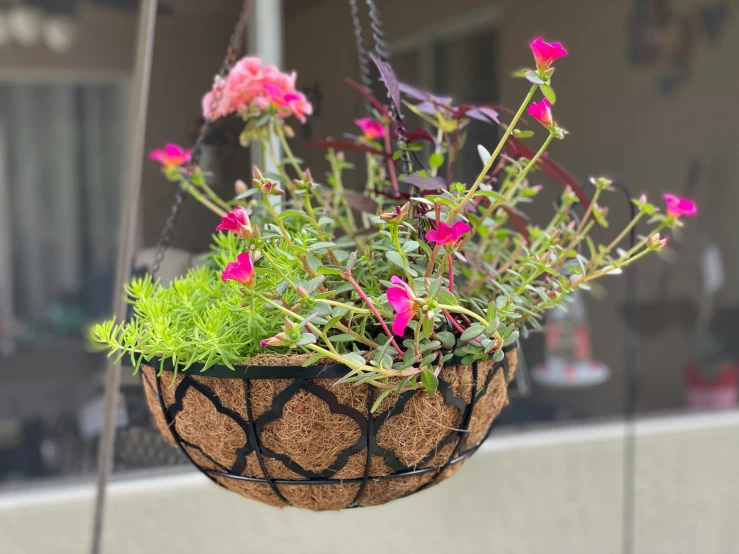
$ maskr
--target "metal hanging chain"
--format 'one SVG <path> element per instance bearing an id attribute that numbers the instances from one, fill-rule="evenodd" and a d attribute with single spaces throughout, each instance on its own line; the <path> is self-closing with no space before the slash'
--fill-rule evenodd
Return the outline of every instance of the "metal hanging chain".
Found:
<path id="1" fill-rule="evenodd" d="M 383 27 L 380 14 L 374 0 L 365 0 L 367 4 L 374 43 L 374 49 L 378 59 L 383 62 L 388 64 L 390 55 L 384 35 Z M 396 125 L 396 141 L 402 153 L 403 169 L 407 174 L 413 173 L 413 166 L 408 148 L 404 119 L 399 109 L 392 100 L 391 95 L 388 88 L 388 97 L 391 113 Z"/>
<path id="2" fill-rule="evenodd" d="M 367 91 L 371 91 L 373 85 L 368 56 L 365 48 L 361 22 L 357 0 L 348 0 L 349 2 L 357 55 L 360 74 L 360 80 L 362 85 Z M 372 116 L 372 107 L 369 101 L 365 99 L 365 111 L 368 116 Z"/>
<path id="3" fill-rule="evenodd" d="M 369 58 L 364 43 L 361 23 L 358 6 L 356 0 L 348 0 L 351 14 L 355 39 L 358 63 L 363 87 L 371 92 L 373 87 Z M 377 59 L 388 64 L 389 56 L 389 51 L 385 40 L 383 27 L 379 11 L 374 0 L 365 0 L 369 13 L 371 33 L 374 45 L 374 51 Z M 395 105 L 388 90 L 388 97 L 391 113 L 396 125 L 396 140 L 403 154 L 402 158 L 405 172 L 409 174 L 413 172 L 413 168 L 410 155 L 407 149 L 407 141 L 403 116 Z M 367 113 L 371 115 L 371 107 L 367 104 Z"/>
<path id="4" fill-rule="evenodd" d="M 251 9 L 251 0 L 244 0 L 243 7 L 230 39 L 226 55 L 214 80 L 214 88 L 210 105 L 210 114 L 216 114 L 218 106 L 224 93 L 228 74 L 231 69 L 238 59 L 244 43 L 246 30 Z M 176 193 L 169 215 L 166 220 L 157 243 L 156 253 L 149 273 L 155 278 L 159 272 L 171 239 L 181 207 L 187 197 L 186 186 L 180 185 Z M 201 126 L 197 137 L 195 141 L 190 159 L 184 168 L 188 175 L 192 174 L 200 160 L 205 139 L 210 132 L 213 120 L 206 118 Z"/>

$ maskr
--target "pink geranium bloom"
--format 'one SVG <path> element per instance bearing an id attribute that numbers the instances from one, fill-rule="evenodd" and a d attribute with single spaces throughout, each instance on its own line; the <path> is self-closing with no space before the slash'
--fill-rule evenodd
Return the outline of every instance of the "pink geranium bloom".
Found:
<path id="1" fill-rule="evenodd" d="M 532 102 L 528 109 L 528 113 L 548 129 L 553 129 L 554 123 L 551 108 L 551 102 L 545 98 L 538 103 Z"/>
<path id="2" fill-rule="evenodd" d="M 166 168 L 170 168 L 177 167 L 189 162 L 192 153 L 192 149 L 185 149 L 178 145 L 174 144 L 167 144 L 164 148 L 156 149 L 151 152 L 148 159 L 161 163 Z"/>
<path id="3" fill-rule="evenodd" d="M 221 230 L 230 231 L 246 239 L 250 238 L 252 235 L 252 230 L 246 209 L 241 206 L 236 206 L 233 211 L 229 212 L 222 218 L 221 222 L 216 228 L 216 230 Z"/>
<path id="4" fill-rule="evenodd" d="M 417 300 L 410 286 L 394 275 L 390 281 L 399 287 L 390 287 L 386 292 L 388 301 L 393 308 L 397 313 L 396 317 L 392 325 L 392 332 L 399 336 L 403 335 L 408 324 L 414 316 L 419 307 Z"/>
<path id="5" fill-rule="evenodd" d="M 224 85 L 224 77 L 217 77 L 216 82 L 212 90 L 204 95 L 202 102 L 203 117 L 208 120 L 214 120 L 225 116 L 234 111 L 233 106 L 233 100 L 228 90 Z M 213 109 L 213 98 L 217 91 L 220 90 L 220 98 L 215 107 L 215 112 Z"/>
<path id="6" fill-rule="evenodd" d="M 264 91 L 273 104 L 277 107 L 279 114 L 284 117 L 292 115 L 299 119 L 303 124 L 306 120 L 306 116 L 312 114 L 312 106 L 307 100 L 303 93 L 292 90 L 283 90 L 278 85 L 271 83 L 264 83 Z"/>
<path id="7" fill-rule="evenodd" d="M 549 43 L 545 42 L 541 36 L 532 41 L 530 46 L 534 56 L 538 71 L 547 70 L 556 59 L 566 56 L 568 53 L 559 42 Z"/>
<path id="8" fill-rule="evenodd" d="M 684 216 L 689 217 L 697 215 L 697 204 L 692 200 L 667 193 L 666 192 L 663 196 L 666 202 L 667 208 L 667 213 L 671 216 L 677 217 Z"/>
<path id="9" fill-rule="evenodd" d="M 355 119 L 355 122 L 362 131 L 365 139 L 374 140 L 385 136 L 386 130 L 384 126 L 379 122 L 368 117 L 366 118 Z"/>
<path id="10" fill-rule="evenodd" d="M 253 285 L 255 278 L 254 268 L 248 252 L 239 254 L 236 261 L 229 263 L 223 271 L 221 277 L 224 282 L 231 280 L 236 281 L 245 286 L 249 286 Z"/>
<path id="11" fill-rule="evenodd" d="M 437 225 L 437 229 L 428 231 L 425 236 L 427 241 L 432 241 L 440 245 L 446 245 L 454 243 L 458 241 L 462 235 L 471 231 L 470 225 L 461 221 L 457 221 L 451 226 L 443 222 L 439 222 Z"/>

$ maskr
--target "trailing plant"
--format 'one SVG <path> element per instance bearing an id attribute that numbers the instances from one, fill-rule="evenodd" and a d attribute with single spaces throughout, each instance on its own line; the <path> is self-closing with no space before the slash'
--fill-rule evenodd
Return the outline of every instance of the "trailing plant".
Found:
<path id="1" fill-rule="evenodd" d="M 310 354 L 306 366 L 329 358 L 350 368 L 343 381 L 372 384 L 387 393 L 422 388 L 434 395 L 440 370 L 456 356 L 463 365 L 486 359 L 502 360 L 504 351 L 539 326 L 544 311 L 564 304 L 575 289 L 587 289 L 596 278 L 621 273 L 622 269 L 665 245 L 664 233 L 682 225 L 682 218 L 696 213 L 695 203 L 667 194 L 664 213 L 642 196 L 633 200 L 637 215 L 606 244 L 597 244 L 591 231 L 609 226 L 604 202 L 613 185 L 607 178 L 592 179 L 592 196 L 585 195 L 571 175 L 550 159 L 545 150 L 567 133 L 554 119 L 553 62 L 568 53 L 558 43 L 548 44 L 540 38 L 531 44 L 537 68 L 516 73 L 531 85 L 521 105 L 505 125 L 494 106 L 454 105 L 451 101 L 397 82 L 390 65 L 374 60 L 389 92 L 389 106 L 350 80 L 372 108 L 372 116 L 357 120 L 358 133 L 341 140 L 326 140 L 312 146 L 325 148 L 329 171 L 320 181 L 291 152 L 289 117 L 305 121 L 312 107 L 295 87 L 295 74 L 285 74 L 255 58 L 245 58 L 204 98 L 204 116 L 212 119 L 236 113 L 244 120 L 241 144 L 259 143 L 263 159 L 254 168 L 250 187 L 239 181 L 233 198 L 221 199 L 209 188 L 207 176 L 189 160 L 189 152 L 173 144 L 151 155 L 163 165 L 164 175 L 222 218 L 208 262 L 163 288 L 150 277 L 134 279 L 126 290 L 134 311 L 128 322 L 107 321 L 94 327 L 93 338 L 103 348 L 140 360 L 171 359 L 176 369 L 183 372 L 198 362 L 205 371 L 216 363 L 232 367 L 266 351 L 285 354 L 295 351 Z M 476 145 L 482 167 L 473 183 L 457 183 L 453 177 L 471 119 L 503 127 L 498 145 Z M 550 221 L 541 227 L 528 221 L 522 210 L 542 189 L 534 180 L 540 171 L 564 186 Z M 534 133 L 517 128 L 526 112 L 543 126 L 544 138 L 535 148 L 527 145 Z M 343 152 L 361 152 L 366 159 L 366 174 L 359 178 Z M 425 120 L 425 128 L 408 129 L 401 114 L 409 110 Z M 623 248 L 626 237 L 638 225 L 648 228 L 633 247 Z"/>

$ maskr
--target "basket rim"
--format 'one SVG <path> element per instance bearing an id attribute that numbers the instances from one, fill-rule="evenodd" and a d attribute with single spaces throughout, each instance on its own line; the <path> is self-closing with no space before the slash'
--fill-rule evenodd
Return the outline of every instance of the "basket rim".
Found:
<path id="1" fill-rule="evenodd" d="M 340 378 L 345 376 L 352 369 L 345 365 L 337 363 L 332 364 L 303 366 L 299 365 L 256 365 L 234 364 L 234 370 L 223 364 L 215 364 L 204 371 L 205 363 L 194 363 L 186 370 L 177 369 L 178 373 L 218 378 L 255 379 L 285 379 Z M 144 365 L 170 373 L 174 372 L 175 368 L 171 358 L 158 359 L 159 363 L 152 364 L 153 359 L 146 359 L 140 354 L 135 354 L 132 359 L 136 364 Z M 455 356 L 446 363 L 444 367 L 461 365 L 461 359 Z M 517 348 L 518 342 L 502 348 L 505 355 Z M 286 359 L 289 355 L 284 355 Z"/>

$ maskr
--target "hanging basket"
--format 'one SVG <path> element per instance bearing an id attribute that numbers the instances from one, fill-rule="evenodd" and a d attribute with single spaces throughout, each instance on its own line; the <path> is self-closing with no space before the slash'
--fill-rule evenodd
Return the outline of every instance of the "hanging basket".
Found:
<path id="1" fill-rule="evenodd" d="M 319 511 L 383 504 L 435 485 L 454 474 L 489 434 L 496 417 L 508 401 L 507 386 L 514 376 L 517 362 L 516 348 L 510 348 L 500 363 L 489 361 L 445 367 L 440 373 L 438 392 L 430 398 L 423 390 L 387 396 L 373 414 L 369 412 L 378 391 L 369 385 L 336 384 L 349 370 L 345 365 L 300 366 L 308 356 L 260 356 L 234 371 L 220 365 L 209 369 L 206 377 L 198 374 L 195 366 L 173 378 L 171 363 L 161 371 L 142 364 L 143 387 L 155 422 L 167 441 L 180 447 L 192 462 L 214 482 L 245 497 L 276 506 L 293 506 Z"/>

